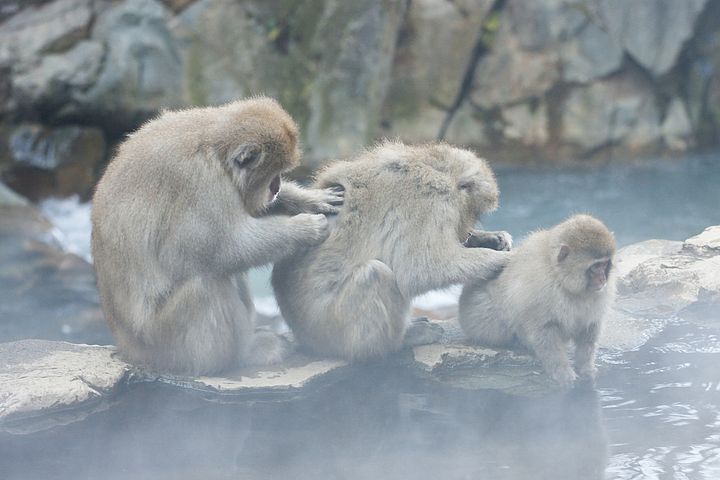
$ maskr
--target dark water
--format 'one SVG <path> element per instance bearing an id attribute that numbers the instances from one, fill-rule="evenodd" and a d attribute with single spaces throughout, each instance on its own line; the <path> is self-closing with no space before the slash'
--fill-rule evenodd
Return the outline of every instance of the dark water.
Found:
<path id="1" fill-rule="evenodd" d="M 701 231 L 707 226 L 720 224 L 720 152 L 676 161 L 641 162 L 635 165 L 614 165 L 592 170 L 568 170 L 562 171 L 543 169 L 525 170 L 503 167 L 495 168 L 502 197 L 499 209 L 484 220 L 486 227 L 493 230 L 507 230 L 518 238 L 537 228 L 545 228 L 557 224 L 573 213 L 590 213 L 603 220 L 615 233 L 620 246 L 653 238 L 683 240 Z"/>
<path id="2" fill-rule="evenodd" d="M 447 386 L 432 379 L 419 379 L 398 368 L 384 366 L 356 368 L 347 378 L 289 401 L 213 396 L 160 385 L 136 385 L 118 394 L 115 401 L 82 421 L 32 434 L 16 435 L 0 432 L 0 479 L 244 479 L 248 478 L 335 479 L 652 479 L 720 479 L 720 312 L 705 311 L 701 326 L 681 319 L 672 319 L 658 335 L 634 352 L 601 351 L 599 360 L 600 374 L 595 388 L 585 385 L 570 391 L 531 398 Z M 575 211 L 599 215 L 615 232 L 621 245 L 651 238 L 685 239 L 711 224 L 720 224 L 720 158 L 709 156 L 678 162 L 573 172 L 497 170 L 503 196 L 500 211 L 484 220 L 487 228 L 506 229 L 518 237 L 535 228 L 553 225 Z"/>

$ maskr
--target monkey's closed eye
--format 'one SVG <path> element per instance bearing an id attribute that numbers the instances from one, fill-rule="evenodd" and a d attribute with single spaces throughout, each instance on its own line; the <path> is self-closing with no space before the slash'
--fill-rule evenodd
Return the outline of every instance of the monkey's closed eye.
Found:
<path id="1" fill-rule="evenodd" d="M 458 185 L 459 189 L 469 191 L 473 189 L 475 185 L 474 184 L 473 182 L 462 182 Z"/>
<path id="2" fill-rule="evenodd" d="M 243 145 L 233 158 L 233 162 L 237 168 L 246 168 L 256 163 L 261 155 L 261 148 L 257 145 Z"/>

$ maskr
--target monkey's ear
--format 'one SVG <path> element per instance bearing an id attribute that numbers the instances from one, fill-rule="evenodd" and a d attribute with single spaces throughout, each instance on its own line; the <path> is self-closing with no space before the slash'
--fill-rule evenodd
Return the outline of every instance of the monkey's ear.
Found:
<path id="1" fill-rule="evenodd" d="M 570 250 L 569 246 L 563 244 L 563 245 L 560 246 L 557 259 L 559 263 L 566 259 L 570 252 Z"/>
<path id="2" fill-rule="evenodd" d="M 256 163 L 262 154 L 262 149 L 260 145 L 256 143 L 251 142 L 243 144 L 234 152 L 232 160 L 234 165 L 239 168 L 246 168 Z"/>

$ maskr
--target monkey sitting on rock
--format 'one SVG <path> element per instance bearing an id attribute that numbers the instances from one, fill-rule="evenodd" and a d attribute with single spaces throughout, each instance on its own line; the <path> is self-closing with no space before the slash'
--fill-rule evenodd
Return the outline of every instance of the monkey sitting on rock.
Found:
<path id="1" fill-rule="evenodd" d="M 324 240 L 329 232 L 325 213 L 337 212 L 343 193 L 335 190 L 305 190 L 294 184 L 282 185 L 281 174 L 298 165 L 298 129 L 292 118 L 272 99 L 262 97 L 213 107 L 166 112 L 134 132 L 122 144 L 96 188 L 92 216 L 92 250 L 103 310 L 122 356 L 130 362 L 177 374 L 212 374 L 245 364 L 263 364 L 281 361 L 287 350 L 287 341 L 271 332 L 254 330 L 254 307 L 246 281 L 246 270 L 278 260 Z"/>
<path id="2" fill-rule="evenodd" d="M 594 378 L 596 370 L 594 365 L 596 346 L 603 316 L 611 303 L 614 295 L 614 281 L 613 260 L 616 248 L 613 234 L 598 220 L 588 215 L 576 215 L 551 229 L 533 232 L 511 254 L 510 260 L 498 277 L 490 280 L 476 279 L 464 287 L 459 303 L 459 322 L 464 332 L 474 341 L 490 347 L 510 347 L 518 343 L 532 351 L 541 362 L 546 372 L 558 383 L 568 385 L 575 381 L 578 376 Z M 575 345 L 575 369 L 570 365 L 566 345 L 572 341 Z"/>
<path id="3" fill-rule="evenodd" d="M 320 173 L 315 186 L 321 189 L 336 188 L 344 190 L 344 204 L 326 241 L 276 263 L 273 270 L 272 282 L 281 312 L 300 344 L 314 352 L 353 361 L 377 358 L 401 348 L 405 344 L 429 343 L 438 339 L 442 331 L 426 321 L 409 322 L 410 301 L 416 296 L 431 290 L 480 278 L 487 279 L 497 274 L 507 261 L 509 253 L 485 248 L 465 248 L 462 243 L 480 215 L 496 208 L 499 194 L 495 178 L 487 163 L 471 152 L 444 144 L 409 146 L 395 142 L 384 142 L 352 161 L 334 163 Z M 499 242 L 496 235 L 487 242 Z"/>

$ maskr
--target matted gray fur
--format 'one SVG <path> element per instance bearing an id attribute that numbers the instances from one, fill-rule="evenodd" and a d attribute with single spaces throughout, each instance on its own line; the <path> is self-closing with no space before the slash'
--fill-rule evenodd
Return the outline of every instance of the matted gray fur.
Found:
<path id="1" fill-rule="evenodd" d="M 487 163 L 471 152 L 444 144 L 409 146 L 395 142 L 385 142 L 350 161 L 334 163 L 318 175 L 315 186 L 319 188 L 341 187 L 345 193 L 345 204 L 336 218 L 330 236 L 321 244 L 302 251 L 275 264 L 272 281 L 281 311 L 298 341 L 305 347 L 319 353 L 351 360 L 363 360 L 381 356 L 402 346 L 408 324 L 410 304 L 413 297 L 433 289 L 496 275 L 506 262 L 508 253 L 482 248 L 464 248 L 462 244 L 480 214 L 494 210 L 498 202 L 498 188 L 493 174 Z"/>
<path id="2" fill-rule="evenodd" d="M 103 310 L 124 359 L 172 373 L 212 374 L 246 363 L 269 363 L 281 361 L 287 348 L 285 340 L 269 332 L 254 332 L 254 308 L 246 280 L 247 269 L 272 262 L 321 241 L 329 234 L 325 214 L 335 212 L 343 196 L 334 191 L 304 190 L 293 184 L 282 186 L 280 174 L 298 165 L 298 129 L 291 117 L 272 99 L 261 97 L 214 107 L 165 112 L 126 138 L 96 188 L 92 216 L 92 249 Z M 289 213 L 312 212 L 295 215 L 269 215 L 273 211 Z"/>

